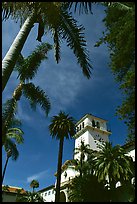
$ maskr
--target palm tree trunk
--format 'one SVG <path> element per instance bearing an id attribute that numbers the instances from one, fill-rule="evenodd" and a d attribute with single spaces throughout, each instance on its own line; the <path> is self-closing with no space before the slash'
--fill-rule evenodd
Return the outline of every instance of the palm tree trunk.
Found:
<path id="1" fill-rule="evenodd" d="M 7 157 L 6 161 L 3 172 L 2 179 L 2 184 L 3 182 L 6 170 L 7 165 L 8 163 L 9 157 Z"/>
<path id="2" fill-rule="evenodd" d="M 2 91 L 3 91 L 9 79 L 14 67 L 19 55 L 20 54 L 26 40 L 32 28 L 35 21 L 35 14 L 33 13 L 32 15 L 27 18 L 19 32 L 11 46 L 7 53 L 2 62 Z"/>
<path id="3" fill-rule="evenodd" d="M 60 202 L 60 189 L 61 175 L 61 169 L 62 163 L 63 149 L 64 137 L 60 139 L 59 148 L 58 158 L 58 162 L 57 177 L 56 191 L 55 198 L 55 202 Z"/>

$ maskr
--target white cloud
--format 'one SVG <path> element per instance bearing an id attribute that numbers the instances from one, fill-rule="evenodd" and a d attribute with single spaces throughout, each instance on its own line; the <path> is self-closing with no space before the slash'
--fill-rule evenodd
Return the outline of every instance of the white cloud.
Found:
<path id="1" fill-rule="evenodd" d="M 46 171 L 42 171 L 31 176 L 27 177 L 27 182 L 29 183 L 33 180 L 38 180 L 44 177 L 48 176 L 49 172 L 49 170 L 44 170 Z"/>

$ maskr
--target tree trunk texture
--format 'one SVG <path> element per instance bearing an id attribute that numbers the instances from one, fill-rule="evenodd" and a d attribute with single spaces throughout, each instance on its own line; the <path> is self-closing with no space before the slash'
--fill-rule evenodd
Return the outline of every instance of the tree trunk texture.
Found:
<path id="1" fill-rule="evenodd" d="M 55 202 L 60 202 L 60 189 L 61 175 L 61 169 L 62 163 L 63 149 L 64 138 L 62 139 L 60 139 L 59 148 L 58 158 L 58 162 L 57 177 L 56 191 L 55 198 Z"/>
<path id="2" fill-rule="evenodd" d="M 9 157 L 7 157 L 6 161 L 3 172 L 2 179 L 2 184 L 3 182 L 6 170 L 7 165 L 8 163 Z"/>
<path id="3" fill-rule="evenodd" d="M 6 86 L 7 83 L 14 68 L 16 62 L 20 53 L 31 30 L 35 21 L 35 15 L 33 14 L 27 18 L 19 32 L 16 37 L 11 46 L 6 55 L 2 61 L 2 92 Z"/>

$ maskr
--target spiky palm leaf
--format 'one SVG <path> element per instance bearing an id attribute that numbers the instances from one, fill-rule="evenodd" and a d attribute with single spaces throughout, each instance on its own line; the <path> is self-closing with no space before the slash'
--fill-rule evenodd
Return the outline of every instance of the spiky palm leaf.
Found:
<path id="1" fill-rule="evenodd" d="M 25 133 L 19 128 L 14 128 L 16 127 L 12 128 L 9 128 L 6 134 L 6 138 L 15 139 L 16 143 L 19 144 L 23 143 L 24 142 L 24 138 L 21 136 Z"/>
<path id="2" fill-rule="evenodd" d="M 61 19 L 62 19 L 59 26 L 59 31 L 61 38 L 66 40 L 67 44 L 67 46 L 71 48 L 73 51 L 77 59 L 78 65 L 79 63 L 81 67 L 84 75 L 88 78 L 90 78 L 91 70 L 92 67 L 90 63 L 89 54 L 87 50 L 86 49 L 86 41 L 84 37 L 84 27 L 80 25 L 81 26 L 78 26 L 76 20 L 72 18 L 72 17 L 69 12 L 63 11 L 62 12 L 60 20 Z"/>
<path id="3" fill-rule="evenodd" d="M 72 9 L 73 5 L 74 7 L 74 11 L 75 13 L 78 9 L 79 10 L 79 14 L 83 13 L 83 12 L 87 14 L 92 13 L 92 9 L 93 3 L 98 3 L 96 2 L 68 2 L 68 8 L 71 9 Z"/>
<path id="4" fill-rule="evenodd" d="M 113 8 L 111 9 L 116 8 L 119 10 L 124 11 L 131 11 L 133 8 L 135 4 L 133 3 L 135 2 L 103 2 L 104 5 Z"/>
<path id="5" fill-rule="evenodd" d="M 2 106 L 2 124 L 4 124 L 7 120 L 8 122 L 7 118 L 11 119 L 10 120 L 10 122 L 11 122 L 15 114 L 17 109 L 16 102 L 13 97 L 12 99 L 8 99 Z"/>
<path id="6" fill-rule="evenodd" d="M 6 139 L 6 134 L 8 130 L 11 126 L 13 122 L 14 120 L 15 122 L 15 115 L 17 108 L 17 104 L 15 99 L 13 97 L 12 99 L 8 99 L 3 105 L 2 110 L 2 145 L 3 145 Z"/>
<path id="7" fill-rule="evenodd" d="M 49 129 L 50 133 L 53 138 L 60 139 L 61 137 L 65 137 L 65 138 L 69 139 L 69 137 L 72 137 L 75 133 L 75 120 L 67 114 L 66 115 L 63 111 L 59 111 L 61 112 L 56 116 L 53 116 L 52 121 L 51 119 L 51 124 L 49 125 Z"/>
<path id="8" fill-rule="evenodd" d="M 47 116 L 50 110 L 51 106 L 51 105 L 48 97 L 42 89 L 41 90 L 39 86 L 36 87 L 33 83 L 29 83 L 27 84 L 23 84 L 23 88 L 22 90 L 23 94 L 29 101 L 31 106 L 34 110 L 36 109 L 36 105 L 39 104 L 41 108 L 45 111 L 45 112 Z"/>
<path id="9" fill-rule="evenodd" d="M 32 180 L 30 184 L 30 187 L 34 189 L 34 188 L 38 188 L 39 186 L 39 182 L 36 180 Z"/>
<path id="10" fill-rule="evenodd" d="M 133 175 L 132 164 L 132 159 L 128 156 L 125 155 L 126 153 L 124 149 L 118 145 L 117 145 L 114 147 L 112 147 L 111 143 L 107 142 L 102 146 L 102 150 L 100 150 L 98 155 L 96 156 L 95 163 L 96 174 L 98 177 L 99 181 L 106 180 L 107 178 L 109 179 L 109 183 L 111 188 L 115 187 L 116 183 L 119 181 L 129 180 L 131 179 Z"/>
<path id="11" fill-rule="evenodd" d="M 19 151 L 18 153 L 17 147 L 14 141 L 11 140 L 11 138 L 7 138 L 5 143 L 4 146 L 6 152 L 9 152 L 7 151 L 11 150 L 11 156 L 12 160 L 17 160 L 17 159 L 19 155 Z"/>
<path id="12" fill-rule="evenodd" d="M 36 74 L 40 65 L 43 60 L 47 59 L 47 55 L 48 51 L 49 51 L 53 48 L 52 47 L 49 43 L 41 43 L 41 44 L 37 46 L 35 50 L 25 59 L 23 59 L 23 56 L 19 58 L 16 65 L 15 70 L 18 71 L 19 75 L 18 73 L 18 79 L 19 77 L 21 81 L 28 80 L 34 78 L 34 77 Z"/>

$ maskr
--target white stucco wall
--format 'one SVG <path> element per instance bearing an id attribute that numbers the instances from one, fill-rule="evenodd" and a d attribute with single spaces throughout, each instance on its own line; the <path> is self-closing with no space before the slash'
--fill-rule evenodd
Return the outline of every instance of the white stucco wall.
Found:
<path id="1" fill-rule="evenodd" d="M 66 170 L 65 169 L 61 175 L 61 182 L 63 185 L 65 181 L 66 182 L 75 177 L 78 173 L 75 171 L 73 166 L 69 166 Z M 64 176 L 66 172 L 67 176 L 66 177 Z"/>
<path id="2" fill-rule="evenodd" d="M 83 129 L 83 124 L 84 122 L 84 127 L 88 126 L 86 125 L 92 126 L 92 120 L 96 121 L 95 122 L 96 125 L 98 121 L 100 125 L 100 129 L 106 131 L 107 129 L 107 122 L 100 119 L 96 119 L 96 117 L 95 117 L 90 116 L 86 118 L 80 122 L 77 126 L 79 130 L 82 129 Z M 81 129 L 80 127 L 81 125 Z"/>
<path id="3" fill-rule="evenodd" d="M 135 163 L 135 149 L 132 150 L 127 153 L 127 155 L 132 157 L 132 158 Z"/>
<path id="4" fill-rule="evenodd" d="M 43 198 L 45 202 L 54 202 L 55 198 L 55 193 L 54 189 L 49 189 L 49 190 L 42 192 L 41 195 Z"/>
<path id="5" fill-rule="evenodd" d="M 98 145 L 102 145 L 100 144 L 103 142 L 109 141 L 108 135 L 110 134 L 107 134 L 102 131 L 101 133 L 101 131 L 99 132 L 95 127 L 94 131 L 93 129 L 89 129 L 85 131 L 87 132 L 82 133 L 80 137 L 79 135 L 79 137 L 75 139 L 75 148 L 79 148 L 81 144 L 81 141 L 84 141 L 85 144 L 89 144 L 91 149 L 95 150 L 99 150 Z M 81 154 L 76 154 L 75 156 L 74 154 L 74 159 L 79 159 L 80 155 Z M 99 141 L 100 139 L 101 141 Z"/>

